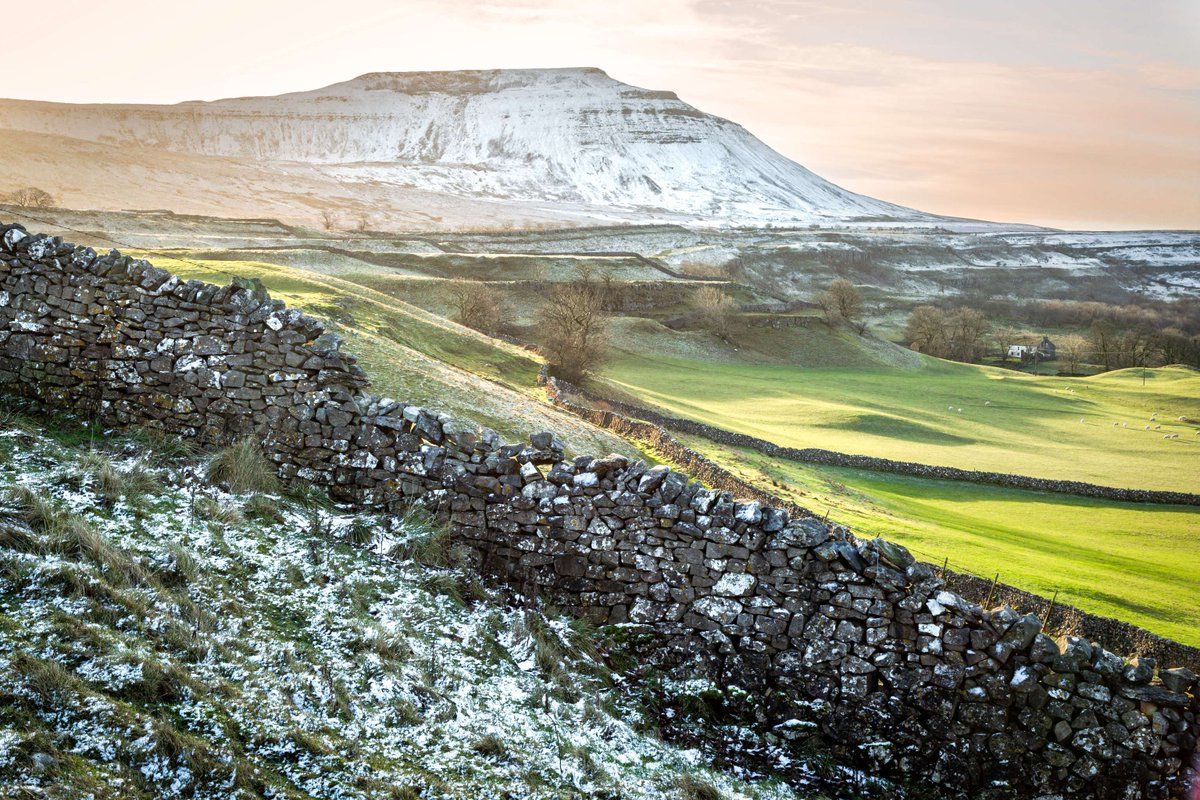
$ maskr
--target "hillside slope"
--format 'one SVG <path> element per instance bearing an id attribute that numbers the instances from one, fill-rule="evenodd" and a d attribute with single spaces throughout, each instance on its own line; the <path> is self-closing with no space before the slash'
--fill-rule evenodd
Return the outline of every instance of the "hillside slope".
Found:
<path id="1" fill-rule="evenodd" d="M 78 427 L 59 429 L 55 440 L 23 419 L 4 416 L 0 442 L 0 798 L 394 798 L 689 798 L 714 796 L 782 800 L 799 796 L 777 782 L 749 783 L 706 769 L 698 751 L 680 751 L 643 732 L 654 723 L 590 649 L 588 631 L 554 614 L 512 609 L 463 570 L 432 567 L 444 556 L 439 532 L 420 519 L 356 516 L 265 493 L 230 494 L 204 480 L 204 462 L 165 450 L 147 451 L 128 438 L 90 446 Z"/>

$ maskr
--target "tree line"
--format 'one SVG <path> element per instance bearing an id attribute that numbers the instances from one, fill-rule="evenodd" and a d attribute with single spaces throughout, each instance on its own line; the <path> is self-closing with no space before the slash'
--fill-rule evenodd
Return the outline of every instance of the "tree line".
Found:
<path id="1" fill-rule="evenodd" d="M 1056 337 L 1056 355 L 1065 374 L 1078 374 L 1082 363 L 1094 363 L 1106 370 L 1179 363 L 1200 368 L 1200 336 L 1171 326 L 1155 329 L 1143 319 L 1128 325 L 1130 315 L 1095 316 L 1086 330 L 1087 334 L 1073 333 Z M 993 324 L 981 310 L 964 306 L 952 309 L 926 305 L 915 308 L 910 314 L 905 330 L 905 339 L 913 349 L 937 357 L 971 363 L 979 361 L 991 351 L 995 351 L 1001 363 L 1008 362 L 1010 345 L 1024 345 L 1036 350 L 1041 337 L 1009 324 Z"/>

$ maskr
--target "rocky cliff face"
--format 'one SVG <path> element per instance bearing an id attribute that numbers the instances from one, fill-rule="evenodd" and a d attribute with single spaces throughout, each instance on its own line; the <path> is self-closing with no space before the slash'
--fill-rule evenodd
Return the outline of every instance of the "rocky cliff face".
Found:
<path id="1" fill-rule="evenodd" d="M 338 179 L 510 201 L 572 203 L 730 223 L 794 222 L 859 219 L 928 220 L 927 215 L 843 190 L 772 150 L 737 124 L 697 110 L 669 92 L 649 91 L 618 82 L 596 68 L 418 73 L 375 73 L 313 91 L 277 96 L 183 103 L 175 106 L 73 105 L 18 101 L 0 101 L 0 129 L 50 134 L 123 147 L 147 148 L 184 154 L 312 165 Z"/>

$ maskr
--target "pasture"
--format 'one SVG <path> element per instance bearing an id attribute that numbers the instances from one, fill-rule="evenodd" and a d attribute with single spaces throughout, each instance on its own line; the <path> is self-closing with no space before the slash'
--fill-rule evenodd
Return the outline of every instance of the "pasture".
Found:
<path id="1" fill-rule="evenodd" d="M 626 348 L 607 365 L 597 383 L 602 391 L 612 391 L 657 409 L 788 446 L 810 447 L 967 469 L 1007 472 L 1136 488 L 1200 492 L 1200 373 L 1186 368 L 1159 368 L 1143 371 L 1128 370 L 1084 378 L 1037 377 L 1003 369 L 954 363 L 919 357 L 909 367 L 864 360 L 846 366 L 757 363 L 668 355 Z"/>

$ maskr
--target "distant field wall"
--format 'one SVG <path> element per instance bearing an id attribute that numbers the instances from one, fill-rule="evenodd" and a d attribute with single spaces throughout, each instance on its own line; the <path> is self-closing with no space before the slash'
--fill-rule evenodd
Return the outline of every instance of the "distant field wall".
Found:
<path id="1" fill-rule="evenodd" d="M 215 446 L 252 435 L 286 478 L 327 487 L 337 499 L 393 510 L 418 502 L 443 514 L 481 566 L 523 592 L 545 595 L 572 612 L 603 624 L 630 623 L 655 635 L 662 659 L 704 670 L 727 686 L 737 685 L 763 697 L 782 736 L 816 736 L 871 772 L 935 785 L 945 793 L 980 798 L 1022 797 L 1183 798 L 1197 743 L 1197 674 L 1186 668 L 1163 669 L 1149 656 L 1127 660 L 1084 638 L 1051 639 L 1036 615 L 985 608 L 948 589 L 934 571 L 891 542 L 855 540 L 844 527 L 705 485 L 684 474 L 615 456 L 567 459 L 550 434 L 534 434 L 529 443 L 507 444 L 479 426 L 366 393 L 367 377 L 318 322 L 285 307 L 247 281 L 223 287 L 180 279 L 152 265 L 0 225 L 0 383 L 6 393 L 51 410 L 71 410 L 106 426 L 149 426 Z"/>
<path id="2" fill-rule="evenodd" d="M 969 482 L 1024 490 L 1059 493 L 1123 502 L 1200 506 L 1200 494 L 1112 487 L 1078 481 L 1049 479 L 1006 473 L 971 470 L 844 453 L 818 448 L 797 448 L 780 446 L 766 440 L 716 427 L 698 421 L 665 415 L 648 408 L 628 404 L 604 397 L 575 386 L 568 386 L 570 392 L 628 418 L 647 421 L 659 427 L 701 436 L 721 444 L 752 449 L 772 457 L 820 465 L 894 473 L 929 479 Z"/>

